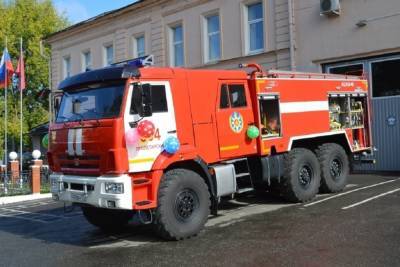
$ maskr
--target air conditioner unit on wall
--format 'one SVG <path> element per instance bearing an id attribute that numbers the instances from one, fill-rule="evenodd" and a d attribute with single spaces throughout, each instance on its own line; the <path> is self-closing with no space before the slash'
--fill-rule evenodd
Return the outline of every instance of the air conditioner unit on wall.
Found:
<path id="1" fill-rule="evenodd" d="M 340 10 L 341 12 L 340 5 L 340 0 L 320 0 L 320 14 L 323 15 L 331 16 L 333 15 L 337 16 L 340 15 Z"/>

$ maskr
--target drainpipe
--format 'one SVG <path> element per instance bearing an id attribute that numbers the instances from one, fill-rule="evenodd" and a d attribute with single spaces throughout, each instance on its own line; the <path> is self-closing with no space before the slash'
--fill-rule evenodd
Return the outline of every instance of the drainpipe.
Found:
<path id="1" fill-rule="evenodd" d="M 294 2 L 293 0 L 288 0 L 289 24 L 289 35 L 290 41 L 289 39 L 290 49 L 290 62 L 291 70 L 294 71 L 296 70 L 296 53 L 295 48 L 296 50 L 295 37 L 295 31 Z"/>

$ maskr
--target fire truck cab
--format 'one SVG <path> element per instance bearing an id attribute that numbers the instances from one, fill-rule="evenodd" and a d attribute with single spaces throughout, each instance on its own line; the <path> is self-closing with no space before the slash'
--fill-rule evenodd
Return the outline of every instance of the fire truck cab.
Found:
<path id="1" fill-rule="evenodd" d="M 312 200 L 318 192 L 339 192 L 345 187 L 352 159 L 361 157 L 371 151 L 369 102 L 367 81 L 359 77 L 322 74 L 272 71 L 265 72 L 256 64 L 242 65 L 242 70 L 201 70 L 149 67 L 153 58 L 149 56 L 114 66 L 82 73 L 64 80 L 58 87 L 63 93 L 55 120 L 50 126 L 48 159 L 52 170 L 51 189 L 54 199 L 80 205 L 87 220 L 102 229 L 113 229 L 127 224 L 135 212 L 142 221 L 153 223 L 158 234 L 167 239 L 183 239 L 197 234 L 203 227 L 210 214 L 216 214 L 221 198 L 256 190 L 278 190 L 287 201 L 304 202 Z"/>

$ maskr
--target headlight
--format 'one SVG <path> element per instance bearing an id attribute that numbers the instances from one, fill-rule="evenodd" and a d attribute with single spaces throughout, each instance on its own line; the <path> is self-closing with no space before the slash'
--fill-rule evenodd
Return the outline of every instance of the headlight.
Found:
<path id="1" fill-rule="evenodd" d="M 124 187 L 123 183 L 119 183 L 107 182 L 105 184 L 105 191 L 106 193 L 115 194 L 123 194 L 124 192 Z"/>

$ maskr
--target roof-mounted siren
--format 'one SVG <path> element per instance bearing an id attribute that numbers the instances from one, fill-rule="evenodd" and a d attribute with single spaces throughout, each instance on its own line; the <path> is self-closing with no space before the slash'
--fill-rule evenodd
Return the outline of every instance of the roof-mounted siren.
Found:
<path id="1" fill-rule="evenodd" d="M 320 15 L 331 16 L 339 16 L 341 12 L 340 0 L 320 0 Z"/>
<path id="2" fill-rule="evenodd" d="M 152 55 L 147 55 L 142 57 L 141 57 L 130 60 L 125 61 L 124 68 L 122 74 L 122 78 L 140 77 L 140 73 L 139 68 L 151 66 L 155 65 L 154 64 L 154 56 Z"/>
<path id="3" fill-rule="evenodd" d="M 264 74 L 262 67 L 258 64 L 254 63 L 245 64 L 241 63 L 237 66 L 241 69 L 242 68 L 250 68 L 254 69 L 250 74 L 251 77 L 254 78 L 258 75 L 263 76 Z"/>

